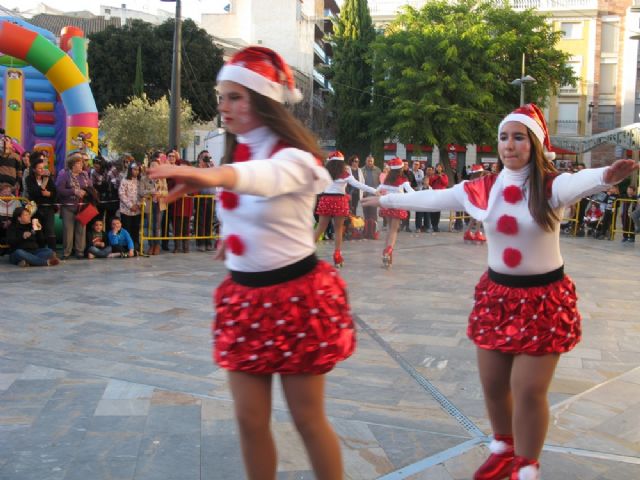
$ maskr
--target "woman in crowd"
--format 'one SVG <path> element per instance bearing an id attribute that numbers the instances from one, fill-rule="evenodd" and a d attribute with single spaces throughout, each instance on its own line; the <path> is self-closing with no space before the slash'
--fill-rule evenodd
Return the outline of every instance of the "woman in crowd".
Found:
<path id="1" fill-rule="evenodd" d="M 139 251 L 140 241 L 140 229 L 141 225 L 140 214 L 141 210 L 140 169 L 139 165 L 132 161 L 128 166 L 126 177 L 121 181 L 119 189 L 120 207 L 120 216 L 123 228 L 130 233 L 133 240 L 135 253 Z"/>
<path id="2" fill-rule="evenodd" d="M 352 353 L 356 343 L 344 284 L 334 268 L 316 258 L 311 211 L 317 194 L 331 183 L 331 177 L 321 163 L 322 154 L 313 135 L 281 104 L 288 99 L 300 100 L 291 70 L 278 54 L 266 48 L 250 47 L 235 54 L 218 75 L 219 109 L 227 130 L 225 162 L 221 167 L 207 168 L 160 166 L 149 172 L 153 178 L 172 177 L 176 184 L 169 194 L 169 200 L 209 187 L 222 187 L 219 210 L 223 240 L 220 253 L 231 273 L 215 291 L 214 355 L 219 365 L 228 370 L 247 474 L 250 480 L 275 478 L 277 462 L 275 445 L 270 429 L 273 374 L 279 373 L 285 397 L 295 424 L 305 444 L 316 478 L 320 480 L 339 480 L 344 477 L 338 440 L 324 413 L 324 374 Z"/>
<path id="3" fill-rule="evenodd" d="M 345 191 L 347 184 L 356 189 L 375 194 L 376 190 L 356 180 L 351 173 L 351 168 L 345 165 L 344 156 L 339 150 L 330 154 L 327 160 L 326 167 L 334 181 L 320 196 L 315 213 L 320 216 L 315 231 L 315 241 L 317 242 L 326 230 L 330 220 L 333 219 L 335 232 L 335 248 L 333 256 L 334 265 L 339 268 L 343 266 L 344 262 L 341 252 L 343 237 L 344 221 L 349 215 L 349 202 L 350 196 Z"/>
<path id="4" fill-rule="evenodd" d="M 196 203 L 197 230 L 196 237 L 212 237 L 214 219 L 214 210 L 213 197 L 209 198 L 198 197 Z M 212 159 L 208 151 L 204 150 L 198 154 L 197 161 L 198 168 L 210 168 L 212 166 Z M 213 238 L 196 239 L 196 245 L 199 251 L 210 251 L 214 249 Z M 204 188 L 198 194 L 213 196 L 215 193 L 215 188 Z"/>
<path id="5" fill-rule="evenodd" d="M 581 323 L 574 283 L 564 272 L 559 246 L 560 216 L 563 208 L 586 196 L 619 182 L 639 167 L 633 160 L 618 160 L 608 167 L 558 175 L 552 162 L 554 158 L 544 117 L 536 105 L 530 104 L 519 108 L 503 119 L 498 130 L 499 174 L 485 176 L 470 182 L 464 182 L 446 190 L 429 190 L 406 195 L 392 195 L 364 200 L 372 204 L 380 203 L 384 207 L 430 211 L 464 209 L 477 220 L 484 222 L 487 240 L 489 269 L 481 278 L 475 290 L 475 303 L 469 319 L 467 334 L 476 345 L 479 372 L 494 438 L 490 446 L 491 455 L 475 474 L 474 480 L 536 480 L 540 478 L 538 462 L 548 427 L 549 413 L 547 394 L 560 354 L 571 350 L 581 338 Z"/>
<path id="6" fill-rule="evenodd" d="M 56 188 L 60 205 L 60 214 L 63 225 L 63 261 L 75 252 L 76 258 L 83 259 L 86 242 L 86 225 L 75 218 L 80 208 L 88 199 L 87 189 L 91 187 L 91 181 L 87 173 L 83 171 L 83 157 L 77 152 L 69 155 L 66 162 L 66 168 L 58 174 L 56 181 Z"/>
<path id="7" fill-rule="evenodd" d="M 55 184 L 49 173 L 45 168 L 45 157 L 39 152 L 35 152 L 31 154 L 30 167 L 30 172 L 26 179 L 26 185 L 29 198 L 36 203 L 37 207 L 36 218 L 38 218 L 43 228 L 43 234 L 47 245 L 51 250 L 55 251 L 56 247 L 55 218 L 57 195 Z"/>
<path id="8" fill-rule="evenodd" d="M 382 254 L 383 265 L 388 269 L 392 264 L 393 248 L 394 248 L 401 221 L 408 218 L 408 211 L 392 208 L 380 208 L 379 215 L 388 222 L 388 229 L 386 239 L 386 245 Z M 408 180 L 403 173 L 404 161 L 397 157 L 390 160 L 387 165 L 389 170 L 382 183 L 377 190 L 380 194 L 385 195 L 389 193 L 395 193 L 414 192 Z M 367 205 L 363 201 L 363 206 Z"/>
<path id="9" fill-rule="evenodd" d="M 164 201 L 168 193 L 167 183 L 165 179 L 153 179 L 149 178 L 148 171 L 143 173 L 140 183 L 141 195 L 145 202 L 145 219 L 147 236 L 156 237 L 162 236 L 162 230 L 163 220 L 167 207 Z M 160 239 L 150 240 L 147 255 L 156 255 L 160 254 Z M 153 168 L 160 165 L 159 158 L 161 152 L 155 152 L 152 156 L 149 164 L 149 168 Z"/>

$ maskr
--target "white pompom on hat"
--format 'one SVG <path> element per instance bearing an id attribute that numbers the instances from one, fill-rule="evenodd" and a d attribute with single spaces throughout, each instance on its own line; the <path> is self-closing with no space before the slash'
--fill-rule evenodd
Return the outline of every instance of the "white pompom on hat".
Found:
<path id="1" fill-rule="evenodd" d="M 222 68 L 217 77 L 217 83 L 227 80 L 235 82 L 262 95 L 282 103 L 294 104 L 300 102 L 304 96 L 295 86 L 295 80 L 291 69 L 280 55 L 269 48 L 256 46 L 250 46 L 236 53 Z"/>
<path id="2" fill-rule="evenodd" d="M 397 157 L 394 158 L 388 161 L 388 165 L 390 169 L 399 169 L 403 167 L 404 162 L 401 158 Z"/>
<path id="3" fill-rule="evenodd" d="M 552 150 L 550 139 L 546 122 L 543 113 L 535 104 L 531 103 L 522 106 L 516 109 L 505 117 L 501 122 L 498 129 L 498 139 L 504 125 L 509 122 L 518 122 L 524 124 L 538 139 L 545 150 L 544 155 L 547 160 L 551 161 L 555 159 L 556 155 Z"/>

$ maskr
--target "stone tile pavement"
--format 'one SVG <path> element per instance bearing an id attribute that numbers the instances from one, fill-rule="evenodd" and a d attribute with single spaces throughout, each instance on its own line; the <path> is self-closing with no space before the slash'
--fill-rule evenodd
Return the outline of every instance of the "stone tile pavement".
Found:
<path id="1" fill-rule="evenodd" d="M 224 276 L 224 268 L 207 252 L 145 258 L 83 261 L 69 260 L 54 268 L 21 268 L 0 264 L 0 480 L 141 480 L 244 479 L 233 412 L 224 374 L 210 360 L 211 289 Z M 462 243 L 460 234 L 443 232 L 436 235 L 400 233 L 392 270 L 381 269 L 382 240 L 345 242 L 343 275 L 349 284 L 352 307 L 359 326 L 358 352 L 328 375 L 327 410 L 342 442 L 347 479 L 467 480 L 485 455 L 488 429 L 475 364 L 474 349 L 464 334 L 473 286 L 486 265 L 486 248 Z M 551 391 L 552 419 L 543 458 L 544 479 L 621 480 L 640 478 L 640 247 L 615 242 L 567 238 L 561 239 L 568 272 L 577 283 L 584 326 L 583 342 L 561 360 Z M 278 480 L 313 479 L 304 451 L 287 414 L 280 390 L 276 385 L 273 427 L 279 450 Z M 319 244 L 319 257 L 331 259 L 332 244 Z"/>

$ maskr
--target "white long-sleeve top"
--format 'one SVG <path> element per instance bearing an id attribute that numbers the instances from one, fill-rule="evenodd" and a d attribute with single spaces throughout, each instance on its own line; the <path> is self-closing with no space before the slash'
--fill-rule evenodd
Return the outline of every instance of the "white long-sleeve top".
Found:
<path id="1" fill-rule="evenodd" d="M 368 193 L 373 194 L 377 193 L 375 189 L 360 182 L 354 178 L 350 171 L 345 170 L 345 175 L 342 177 L 336 179 L 322 192 L 328 194 L 346 194 L 346 188 L 347 184 L 362 191 L 366 191 Z"/>
<path id="2" fill-rule="evenodd" d="M 229 164 L 237 172 L 237 182 L 233 191 L 239 195 L 237 207 L 230 209 L 219 204 L 217 210 L 222 225 L 221 230 L 222 237 L 226 240 L 232 235 L 243 244 L 242 254 L 236 255 L 229 248 L 225 249 L 225 266 L 232 271 L 258 272 L 276 269 L 292 264 L 314 253 L 316 249 L 313 237 L 313 207 L 318 193 L 332 182 L 328 172 L 310 153 L 294 148 L 284 148 L 271 155 L 279 139 L 268 127 L 260 127 L 239 137 L 237 142 L 247 144 L 251 153 L 251 161 Z"/>
<path id="3" fill-rule="evenodd" d="M 398 194 L 415 192 L 415 190 L 411 187 L 410 182 L 406 181 L 399 185 L 395 185 L 381 184 L 378 186 L 376 191 L 380 191 L 383 195 L 387 194 L 391 194 L 398 193 Z M 390 208 L 397 208 L 395 207 L 387 207 Z"/>
<path id="4" fill-rule="evenodd" d="M 519 170 L 502 169 L 491 187 L 492 178 L 485 177 L 469 182 L 463 182 L 445 190 L 425 190 L 409 194 L 381 196 L 380 203 L 383 207 L 422 211 L 465 210 L 474 218 L 483 222 L 487 239 L 489 267 L 496 272 L 513 275 L 530 275 L 546 273 L 563 266 L 559 243 L 559 222 L 555 224 L 553 231 L 545 231 L 535 222 L 529 211 L 529 165 Z M 574 174 L 565 173 L 553 178 L 548 202 L 559 216 L 564 207 L 571 205 L 579 199 L 608 188 L 603 179 L 605 168 L 586 169 Z M 520 193 L 513 196 L 516 188 Z M 519 196 L 523 197 L 516 201 L 512 201 Z M 488 188 L 475 188 L 484 185 Z"/>

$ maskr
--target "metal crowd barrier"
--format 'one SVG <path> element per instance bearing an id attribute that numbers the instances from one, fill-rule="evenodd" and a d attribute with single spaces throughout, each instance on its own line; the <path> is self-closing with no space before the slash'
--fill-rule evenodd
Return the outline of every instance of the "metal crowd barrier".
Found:
<path id="1" fill-rule="evenodd" d="M 564 217 L 561 219 L 561 223 L 573 223 L 572 236 L 576 236 L 577 232 L 580 222 L 580 200 L 571 207 L 574 213 L 573 217 Z M 567 209 L 563 210 L 566 212 Z"/>
<path id="2" fill-rule="evenodd" d="M 144 241 L 168 241 L 215 240 L 221 238 L 216 231 L 215 202 L 215 195 L 189 195 L 167 205 L 166 211 L 160 212 L 161 216 L 160 236 L 156 234 L 154 226 L 158 220 L 154 215 L 153 208 L 149 209 L 148 205 L 153 204 L 151 195 L 144 197 L 141 207 L 140 218 L 140 254 L 144 255 Z"/>
<path id="3" fill-rule="evenodd" d="M 635 233 L 633 220 L 629 219 L 630 230 L 624 230 L 624 227 L 617 228 L 618 211 L 619 207 L 621 212 L 622 203 L 629 203 L 633 204 L 639 201 L 635 199 L 619 198 L 615 200 L 613 207 L 611 225 L 610 227 L 609 238 L 614 241 L 615 233 L 627 234 L 631 234 Z M 631 208 L 630 206 L 628 212 L 631 213 Z M 622 217 L 621 222 L 622 224 Z"/>

